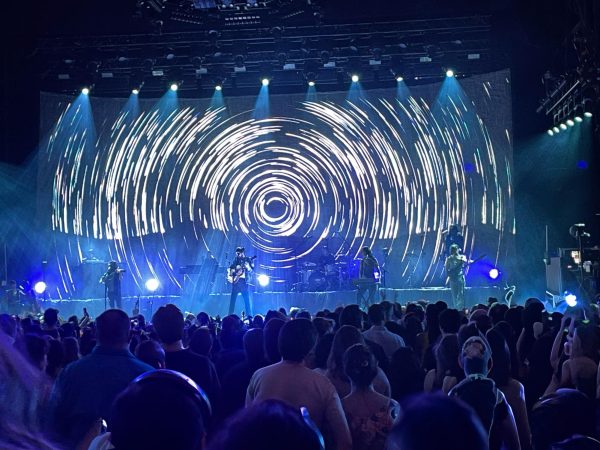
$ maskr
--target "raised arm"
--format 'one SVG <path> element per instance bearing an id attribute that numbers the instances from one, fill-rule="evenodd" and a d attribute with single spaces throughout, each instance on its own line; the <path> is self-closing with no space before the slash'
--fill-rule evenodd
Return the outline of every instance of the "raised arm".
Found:
<path id="1" fill-rule="evenodd" d="M 550 356 L 550 363 L 552 367 L 555 371 L 558 369 L 558 365 L 562 354 L 563 344 L 563 339 L 565 335 L 564 329 L 565 331 L 566 320 L 569 318 L 565 315 L 561 320 L 560 328 L 558 332 L 555 337 L 552 348 Z"/>

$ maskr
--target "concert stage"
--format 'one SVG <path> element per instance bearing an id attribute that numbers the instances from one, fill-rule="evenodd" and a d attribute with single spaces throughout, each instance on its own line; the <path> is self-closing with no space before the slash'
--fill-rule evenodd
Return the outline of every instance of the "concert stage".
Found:
<path id="1" fill-rule="evenodd" d="M 332 310 L 339 306 L 356 302 L 356 291 L 331 291 L 329 292 L 255 292 L 252 297 L 255 313 L 264 314 L 271 309 L 298 307 L 315 313 L 326 308 Z M 229 294 L 211 294 L 205 302 L 197 301 L 193 303 L 189 300 L 180 296 L 140 296 L 140 312 L 149 318 L 158 307 L 167 303 L 173 303 L 177 305 L 184 311 L 196 313 L 204 311 L 213 316 L 218 315 L 222 317 L 227 315 L 229 304 Z M 436 287 L 416 289 L 380 289 L 379 301 L 385 299 L 405 304 L 411 301 L 424 300 L 430 302 L 442 300 L 451 305 L 451 296 L 449 288 Z M 96 299 L 50 300 L 42 302 L 44 308 L 53 307 L 59 309 L 61 317 L 66 318 L 72 315 L 81 316 L 85 306 L 93 318 L 100 314 L 104 308 L 104 299 Z M 468 308 L 477 303 L 486 303 L 489 296 L 503 299 L 503 289 L 496 287 L 472 287 L 466 289 L 465 301 Z M 125 297 L 123 301 L 123 307 L 130 315 L 138 297 Z M 236 313 L 240 314 L 243 307 L 243 299 L 239 296 L 236 305 Z"/>

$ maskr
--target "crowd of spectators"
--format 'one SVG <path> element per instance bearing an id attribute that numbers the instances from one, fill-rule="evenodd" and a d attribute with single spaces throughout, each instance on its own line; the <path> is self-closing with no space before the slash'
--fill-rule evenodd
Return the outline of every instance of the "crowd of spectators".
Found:
<path id="1" fill-rule="evenodd" d="M 532 298 L 519 307 L 491 301 L 461 312 L 450 308 L 443 302 L 400 304 L 384 301 L 363 310 L 353 304 L 313 314 L 299 309 L 272 311 L 243 320 L 234 315 L 215 319 L 204 313 L 187 316 L 173 303 L 160 307 L 150 319 L 111 308 L 93 319 L 87 315 L 62 319 L 58 310 L 47 308 L 41 318 L 0 315 L 0 449 L 235 450 L 303 449 L 372 450 L 599 449 L 600 415 L 599 409 L 600 315 L 595 305 L 577 306 L 562 313 L 546 311 L 542 302 Z"/>

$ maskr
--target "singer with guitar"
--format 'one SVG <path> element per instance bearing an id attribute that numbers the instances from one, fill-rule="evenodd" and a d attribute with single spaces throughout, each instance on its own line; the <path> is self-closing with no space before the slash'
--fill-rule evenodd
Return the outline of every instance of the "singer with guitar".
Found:
<path id="1" fill-rule="evenodd" d="M 119 268 L 116 261 L 110 261 L 108 264 L 108 271 L 101 277 L 100 282 L 105 285 L 105 310 L 106 308 L 106 299 L 107 297 L 111 308 L 115 308 L 122 309 L 121 286 L 122 275 L 126 270 Z"/>
<path id="2" fill-rule="evenodd" d="M 450 253 L 445 262 L 445 268 L 452 295 L 454 306 L 458 311 L 464 308 L 465 282 L 465 268 L 474 261 L 467 260 L 466 256 L 460 253 L 460 247 L 456 244 L 452 244 L 450 247 Z"/>
<path id="3" fill-rule="evenodd" d="M 254 266 L 253 262 L 256 257 L 250 258 L 245 255 L 245 249 L 239 246 L 236 250 L 236 256 L 232 263 L 229 267 L 228 280 L 232 285 L 232 289 L 229 308 L 229 315 L 234 314 L 235 306 L 238 294 L 241 294 L 244 300 L 245 310 L 247 316 L 252 314 L 252 309 L 249 295 L 247 275 L 254 270 Z"/>

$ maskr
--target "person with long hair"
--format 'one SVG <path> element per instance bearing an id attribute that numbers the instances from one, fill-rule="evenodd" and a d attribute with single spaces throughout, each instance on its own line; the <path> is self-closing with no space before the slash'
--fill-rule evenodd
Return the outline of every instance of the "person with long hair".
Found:
<path id="1" fill-rule="evenodd" d="M 424 392 L 430 392 L 441 390 L 447 394 L 454 385 L 464 378 L 462 371 L 458 363 L 459 354 L 460 352 L 457 335 L 452 334 L 443 337 L 439 344 L 435 349 L 436 368 L 429 371 L 425 377 L 424 386 Z"/>
<path id="2" fill-rule="evenodd" d="M 378 372 L 378 367 L 376 359 L 368 346 L 361 344 L 356 344 L 348 348 L 344 354 L 343 361 L 345 374 L 351 381 L 351 393 L 342 399 L 342 404 L 352 434 L 353 450 L 383 450 L 387 436 L 399 414 L 400 407 L 396 401 L 375 391 L 372 383 Z"/>
<path id="3" fill-rule="evenodd" d="M 344 371 L 343 362 L 344 353 L 350 347 L 355 344 L 365 344 L 364 338 L 359 330 L 355 327 L 348 325 L 344 325 L 335 334 L 330 354 L 328 360 L 327 376 L 336 389 L 341 399 L 349 394 L 351 390 L 351 383 Z M 387 377 L 383 371 L 378 366 L 376 376 L 373 382 L 376 391 L 388 397 L 391 397 L 391 388 Z"/>
<path id="4" fill-rule="evenodd" d="M 557 369 L 546 391 L 546 395 L 550 394 L 561 388 L 574 388 L 582 392 L 591 398 L 596 397 L 598 365 L 600 358 L 600 330 L 597 326 L 590 323 L 572 321 L 564 345 L 564 353 L 557 364 Z M 559 330 L 558 341 L 563 330 Z"/>
<path id="5" fill-rule="evenodd" d="M 425 373 L 415 352 L 411 347 L 402 347 L 395 352 L 391 359 L 388 371 L 388 376 L 392 391 L 392 398 L 401 403 L 405 399 L 415 394 L 423 391 Z"/>
<path id="6" fill-rule="evenodd" d="M 526 450 L 531 448 L 531 434 L 528 419 L 524 387 L 520 382 L 512 377 L 511 356 L 508 345 L 504 336 L 497 326 L 487 331 L 486 338 L 491 348 L 493 365 L 488 376 L 495 382 L 497 388 L 504 394 L 508 404 L 512 408 L 519 437 L 520 444 L 522 449 Z"/>

